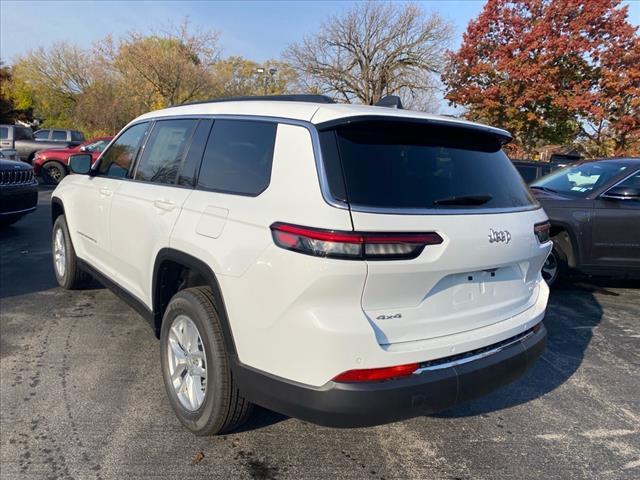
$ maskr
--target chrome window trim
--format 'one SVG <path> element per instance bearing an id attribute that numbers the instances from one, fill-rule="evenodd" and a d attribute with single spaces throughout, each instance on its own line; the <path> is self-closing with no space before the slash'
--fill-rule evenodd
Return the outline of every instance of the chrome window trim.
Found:
<path id="1" fill-rule="evenodd" d="M 373 207 L 355 204 L 351 204 L 335 198 L 331 193 L 328 182 L 320 145 L 319 132 L 317 125 L 309 121 L 263 115 L 224 114 L 195 114 L 158 115 L 132 122 L 124 128 L 128 129 L 139 123 L 153 123 L 157 121 L 186 118 L 205 119 L 213 119 L 246 120 L 267 122 L 304 127 L 308 130 L 311 136 L 313 153 L 322 197 L 327 204 L 333 207 L 354 212 L 363 213 L 398 215 L 440 215 L 501 214 L 539 210 L 543 207 L 537 202 L 526 206 L 502 208 L 430 209 L 418 208 L 414 209 Z M 103 151 L 107 151 L 109 147 L 120 135 L 119 133 Z M 94 166 L 98 165 L 99 161 L 95 161 Z M 164 185 L 168 186 L 178 186 L 176 185 Z"/>
<path id="2" fill-rule="evenodd" d="M 184 118 L 209 119 L 245 120 L 267 122 L 304 127 L 308 130 L 311 136 L 314 159 L 322 196 L 325 202 L 333 207 L 348 210 L 349 208 L 346 203 L 334 198 L 331 194 L 325 172 L 319 138 L 319 134 L 314 124 L 308 121 L 292 119 L 281 117 L 254 115 L 212 114 L 180 114 L 178 115 L 156 116 L 128 124 L 125 128 L 129 128 L 139 123 Z M 232 195 L 239 195 L 241 194 L 228 193 Z M 112 140 L 112 142 L 116 140 L 117 137 Z M 175 185 L 166 185 L 169 186 L 177 186 Z M 107 150 L 107 146 L 103 152 Z"/>

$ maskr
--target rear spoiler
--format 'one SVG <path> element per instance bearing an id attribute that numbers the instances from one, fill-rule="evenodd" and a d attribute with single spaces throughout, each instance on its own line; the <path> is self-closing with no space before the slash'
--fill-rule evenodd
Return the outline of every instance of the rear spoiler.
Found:
<path id="1" fill-rule="evenodd" d="M 428 118 L 416 118 L 397 116 L 375 115 L 359 115 L 353 116 L 345 117 L 316 124 L 316 127 L 319 131 L 331 129 L 343 125 L 347 125 L 362 122 L 382 121 L 391 122 L 421 124 L 460 129 L 484 133 L 497 139 L 502 146 L 514 140 L 512 136 L 508 131 L 498 128 L 469 122 L 441 119 L 436 118 L 432 119 Z"/>

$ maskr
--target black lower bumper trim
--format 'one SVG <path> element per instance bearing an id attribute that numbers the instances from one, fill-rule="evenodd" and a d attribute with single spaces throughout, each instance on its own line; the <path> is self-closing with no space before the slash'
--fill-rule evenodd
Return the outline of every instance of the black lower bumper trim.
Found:
<path id="1" fill-rule="evenodd" d="M 321 387 L 311 387 L 268 374 L 239 363 L 237 359 L 232 359 L 233 375 L 243 395 L 252 402 L 283 414 L 326 426 L 341 427 L 359 427 L 376 425 L 444 410 L 456 404 L 479 397 L 515 380 L 527 371 L 543 351 L 546 343 L 546 330 L 543 325 L 539 330 L 495 353 L 474 361 L 387 381 L 360 383 L 338 383 L 331 381 Z"/>

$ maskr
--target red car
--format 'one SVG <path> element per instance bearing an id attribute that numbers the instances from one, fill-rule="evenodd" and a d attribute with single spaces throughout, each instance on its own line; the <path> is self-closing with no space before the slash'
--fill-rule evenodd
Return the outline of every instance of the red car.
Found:
<path id="1" fill-rule="evenodd" d="M 36 152 L 35 156 L 33 160 L 34 173 L 41 176 L 46 183 L 53 184 L 57 184 L 69 173 L 68 166 L 69 157 L 73 154 L 82 153 L 90 153 L 92 157 L 92 163 L 96 161 L 100 154 L 109 143 L 113 137 L 99 137 L 85 142 L 75 147 L 47 149 Z"/>

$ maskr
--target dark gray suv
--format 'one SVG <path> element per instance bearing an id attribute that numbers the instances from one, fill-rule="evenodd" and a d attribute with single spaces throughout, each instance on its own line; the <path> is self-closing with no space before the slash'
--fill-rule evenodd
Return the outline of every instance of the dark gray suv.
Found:
<path id="1" fill-rule="evenodd" d="M 616 158 L 612 159 L 588 161 L 559 170 L 534 182 L 530 187 L 545 210 L 551 222 L 551 235 L 554 247 L 543 269 L 543 276 L 550 285 L 571 268 L 592 275 L 610 275 L 640 278 L 640 158 Z"/>

